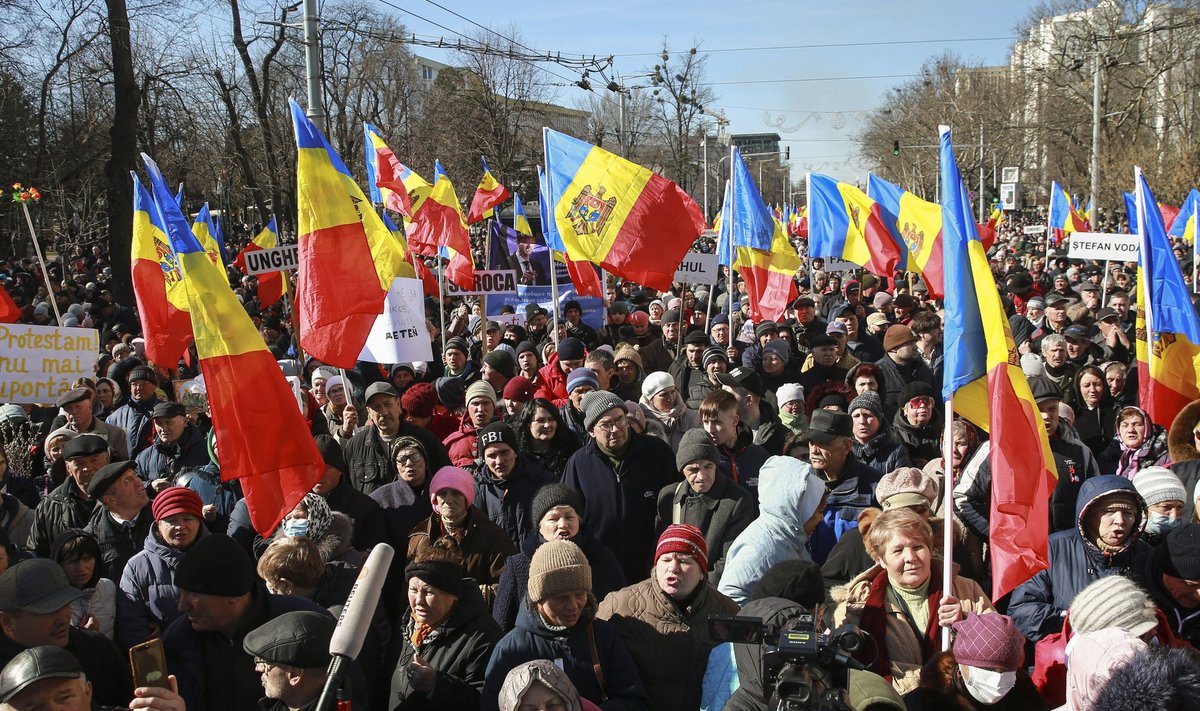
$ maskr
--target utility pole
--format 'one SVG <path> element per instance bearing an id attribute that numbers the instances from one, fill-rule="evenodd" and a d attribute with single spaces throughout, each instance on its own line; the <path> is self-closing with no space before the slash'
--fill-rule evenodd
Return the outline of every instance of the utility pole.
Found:
<path id="1" fill-rule="evenodd" d="M 307 94 L 308 104 L 306 114 L 309 119 L 323 131 L 328 133 L 323 106 L 323 94 L 321 82 L 321 65 L 319 39 L 319 20 L 317 0 L 303 0 L 304 30 Z"/>
<path id="2" fill-rule="evenodd" d="M 1093 113 L 1092 141 L 1090 161 L 1090 171 L 1091 175 L 1090 190 L 1091 212 L 1088 219 L 1092 221 L 1092 230 L 1097 229 L 1096 224 L 1099 214 L 1099 153 L 1101 110 L 1102 60 L 1101 54 L 1097 50 L 1094 61 L 1092 115 Z"/>

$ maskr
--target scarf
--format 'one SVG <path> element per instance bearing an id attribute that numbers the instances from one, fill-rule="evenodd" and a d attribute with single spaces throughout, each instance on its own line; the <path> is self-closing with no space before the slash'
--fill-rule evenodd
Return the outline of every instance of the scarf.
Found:
<path id="1" fill-rule="evenodd" d="M 860 620 L 860 628 L 869 634 L 877 642 L 878 652 L 870 669 L 889 681 L 893 680 L 890 657 L 886 643 L 887 623 L 890 614 L 887 608 L 887 597 L 890 584 L 886 570 L 881 570 L 870 583 L 868 593 Z M 930 660 L 940 649 L 939 628 L 936 615 L 930 614 L 923 635 L 913 633 L 919 637 L 923 660 Z M 927 583 L 929 592 L 928 599 L 928 610 L 936 610 L 940 605 L 942 594 L 941 574 L 938 563 L 934 560 L 931 564 L 931 574 Z M 861 661 L 867 661 L 859 652 L 855 656 Z"/>

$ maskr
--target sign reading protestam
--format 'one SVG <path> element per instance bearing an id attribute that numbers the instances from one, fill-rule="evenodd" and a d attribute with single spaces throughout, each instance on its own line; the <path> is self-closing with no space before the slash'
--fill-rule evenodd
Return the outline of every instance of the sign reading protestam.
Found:
<path id="1" fill-rule="evenodd" d="M 51 404 L 80 377 L 93 377 L 99 354 L 99 335 L 97 329 L 81 328 L 63 328 L 17 324 L 0 324 L 0 402 L 23 404 Z"/>

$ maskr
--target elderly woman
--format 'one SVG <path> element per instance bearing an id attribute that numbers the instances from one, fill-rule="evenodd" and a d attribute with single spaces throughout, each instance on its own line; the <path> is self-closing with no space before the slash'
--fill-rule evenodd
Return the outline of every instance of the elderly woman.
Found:
<path id="1" fill-rule="evenodd" d="M 709 652 L 718 643 L 709 636 L 707 621 L 711 615 L 734 615 L 740 607 L 712 586 L 707 579 L 708 564 L 706 543 L 702 532 L 692 525 L 676 524 L 667 527 L 658 540 L 654 567 L 648 579 L 610 594 L 600 605 L 597 617 L 614 623 L 641 671 L 645 687 L 654 709 L 688 711 L 699 708 L 702 682 Z"/>
<path id="2" fill-rule="evenodd" d="M 681 397 L 671 375 L 662 371 L 649 374 L 642 383 L 642 394 L 639 404 L 647 419 L 653 418 L 662 425 L 667 443 L 673 448 L 677 448 L 684 433 L 689 430 L 701 427 L 701 419 L 698 412 L 687 407 L 685 400 Z"/>
<path id="3" fill-rule="evenodd" d="M 861 661 L 872 664 L 871 670 L 888 679 L 901 695 L 916 688 L 922 667 L 940 651 L 940 627 L 948 627 L 961 620 L 969 612 L 994 612 L 994 608 L 978 584 L 969 579 L 956 576 L 951 584 L 951 596 L 944 597 L 940 563 L 933 558 L 934 543 L 932 530 L 921 515 L 907 508 L 896 508 L 882 513 L 875 520 L 865 541 L 868 552 L 877 564 L 854 578 L 847 586 L 835 588 L 831 595 L 836 604 L 833 625 L 855 624 L 871 635 L 876 643 L 877 653 L 865 653 Z"/>
<path id="4" fill-rule="evenodd" d="M 398 649 L 398 660 L 391 676 L 388 709 L 448 708 L 470 710 L 479 708 L 487 663 L 501 632 L 489 615 L 486 605 L 472 581 L 464 581 L 460 555 L 452 539 L 444 538 L 422 551 L 405 569 L 409 615 L 402 623 L 393 639 Z"/>
<path id="5" fill-rule="evenodd" d="M 636 666 L 613 624 L 596 618 L 597 603 L 592 594 L 592 570 L 582 550 L 570 540 L 551 540 L 537 549 L 530 563 L 527 603 L 520 612 L 516 626 L 497 643 L 487 668 L 482 707 L 486 711 L 497 710 L 499 691 L 509 671 L 522 663 L 537 659 L 560 660 L 563 669 L 582 697 L 607 709 L 649 709 L 650 705 Z"/>
<path id="6" fill-rule="evenodd" d="M 584 706 L 578 693 L 565 672 L 549 660 L 534 660 L 515 667 L 506 677 L 499 693 L 499 711 L 521 711 L 529 709 L 560 709 L 564 711 L 581 711 L 598 708 L 588 702 L 588 707 Z"/>
<path id="7" fill-rule="evenodd" d="M 1171 460 L 1168 452 L 1167 437 L 1164 427 L 1153 423 L 1147 413 L 1138 406 L 1124 406 L 1118 412 L 1116 418 L 1116 436 L 1096 459 L 1102 475 L 1113 474 L 1130 479 L 1143 468 L 1151 466 L 1167 466 Z"/>
<path id="8" fill-rule="evenodd" d="M 845 383 L 853 390 L 856 396 L 868 391 L 879 393 L 885 390 L 882 373 L 879 367 L 873 363 L 863 362 L 850 369 L 845 379 Z"/>
<path id="9" fill-rule="evenodd" d="M 626 579 L 621 567 L 612 551 L 595 539 L 583 524 L 584 502 L 578 491 L 559 483 L 551 483 L 541 488 L 534 497 L 531 511 L 538 528 L 521 542 L 517 553 L 506 559 L 500 578 L 493 607 L 493 617 L 505 633 L 513 628 L 528 591 L 530 563 L 535 551 L 548 540 L 570 540 L 578 545 L 585 555 L 593 571 L 595 587 L 591 591 L 598 599 L 624 586 Z"/>

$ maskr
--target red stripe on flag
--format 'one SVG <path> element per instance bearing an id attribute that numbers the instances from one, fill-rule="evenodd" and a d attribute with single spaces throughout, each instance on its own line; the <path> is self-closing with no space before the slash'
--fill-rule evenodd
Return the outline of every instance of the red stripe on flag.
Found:
<path id="1" fill-rule="evenodd" d="M 19 319 L 21 315 L 21 310 L 16 304 L 4 287 L 0 287 L 0 323 L 16 323 Z"/>
<path id="2" fill-rule="evenodd" d="M 782 318 L 789 304 L 797 298 L 797 291 L 794 279 L 789 275 L 756 266 L 738 266 L 738 271 L 745 282 L 751 305 L 751 318 L 755 321 L 768 320 L 777 321 Z"/>
<path id="3" fill-rule="evenodd" d="M 135 297 L 141 322 L 144 326 L 145 350 L 148 360 L 169 370 L 175 369 L 181 356 L 193 339 L 190 315 L 171 304 L 167 297 L 162 267 L 159 263 L 135 258 L 132 264 L 132 279 Z"/>
<path id="4" fill-rule="evenodd" d="M 301 236 L 299 244 L 299 282 L 297 287 L 302 347 L 305 352 L 334 367 L 353 368 L 376 317 L 381 313 L 386 294 L 380 287 L 369 245 L 363 237 L 361 224 L 355 223 L 326 228 Z"/>
<path id="5" fill-rule="evenodd" d="M 898 246 L 887 228 L 884 220 L 881 206 L 872 200 L 870 214 L 863 229 L 863 237 L 869 248 L 871 259 L 863 266 L 872 273 L 878 276 L 889 278 L 893 275 L 901 260 L 901 254 Z"/>
<path id="6" fill-rule="evenodd" d="M 581 296 L 590 296 L 604 299 L 605 294 L 598 274 L 591 263 L 578 261 L 567 258 L 566 264 L 569 275 L 577 293 Z"/>
<path id="7" fill-rule="evenodd" d="M 650 177 L 614 240 L 602 263 L 603 267 L 637 283 L 663 291 L 668 290 L 673 280 L 676 268 L 706 225 L 701 211 L 694 201 L 678 186 L 659 175 L 655 174 Z"/>

